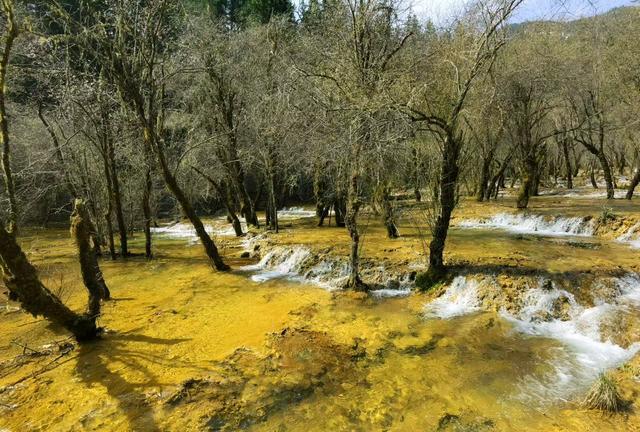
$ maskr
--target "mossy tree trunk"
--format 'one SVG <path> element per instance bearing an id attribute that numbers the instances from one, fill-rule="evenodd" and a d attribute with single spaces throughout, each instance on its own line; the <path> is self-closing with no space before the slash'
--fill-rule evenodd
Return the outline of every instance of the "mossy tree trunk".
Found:
<path id="1" fill-rule="evenodd" d="M 422 163 L 419 156 L 417 148 L 413 148 L 412 152 L 414 167 L 413 165 L 414 170 L 413 175 L 414 191 L 414 195 L 416 202 L 422 202 L 422 195 L 420 190 L 421 188 L 421 175 Z"/>
<path id="2" fill-rule="evenodd" d="M 148 260 L 152 258 L 152 240 L 151 227 L 152 217 L 151 204 L 152 182 L 151 172 L 153 161 L 152 149 L 147 139 L 143 144 L 145 157 L 145 176 L 142 197 L 142 206 L 144 222 L 143 228 L 145 237 L 145 256 Z"/>
<path id="3" fill-rule="evenodd" d="M 4 44 L 2 54 L 0 58 L 0 141 L 1 161 L 5 191 L 9 201 L 8 218 L 6 229 L 8 234 L 15 237 L 17 233 L 18 213 L 18 208 L 15 185 L 12 172 L 11 159 L 11 147 L 8 120 L 6 108 L 7 71 L 12 50 L 15 42 L 20 32 L 19 26 L 15 16 L 15 6 L 12 0 L 2 1 L 1 9 L 5 17 L 5 24 L 6 28 L 3 35 L 3 40 Z"/>
<path id="4" fill-rule="evenodd" d="M 560 140 L 563 156 L 565 167 L 566 180 L 567 184 L 567 189 L 573 189 L 573 168 L 571 164 L 571 161 L 569 149 L 569 139 L 565 136 L 561 136 Z"/>
<path id="5" fill-rule="evenodd" d="M 349 195 L 345 220 L 345 224 L 349 233 L 351 241 L 350 255 L 349 276 L 346 286 L 346 288 L 358 291 L 365 291 L 366 287 L 362 281 L 360 276 L 359 265 L 360 261 L 359 256 L 360 236 L 357 219 L 361 204 L 358 195 L 358 175 L 352 174 L 350 181 Z"/>
<path id="6" fill-rule="evenodd" d="M 399 233 L 396 222 L 393 205 L 391 201 L 390 192 L 389 187 L 385 185 L 382 189 L 381 203 L 383 212 L 383 222 L 387 231 L 388 238 L 394 239 L 399 237 Z"/>
<path id="7" fill-rule="evenodd" d="M 35 317 L 41 316 L 71 332 L 79 342 L 94 339 L 98 336 L 99 331 L 96 325 L 97 313 L 78 314 L 71 310 L 57 297 L 43 285 L 39 278 L 35 267 L 31 264 L 14 237 L 5 228 L 4 223 L 0 225 L 0 266 L 5 284 L 20 303 L 23 309 Z M 96 312 L 95 305 L 90 301 L 90 309 Z M 93 254 L 90 247 L 89 252 Z"/>
<path id="8" fill-rule="evenodd" d="M 115 146 L 113 141 L 113 137 L 110 134 L 107 138 L 107 155 L 109 171 L 112 185 L 112 193 L 114 210 L 118 227 L 119 238 L 120 242 L 120 253 L 122 257 L 127 257 L 129 254 L 128 246 L 127 227 L 125 220 L 122 199 L 118 169 L 115 151 Z"/>
<path id="9" fill-rule="evenodd" d="M 158 158 L 160 169 L 164 178 L 165 183 L 180 205 L 184 213 L 193 226 L 204 248 L 206 253 L 212 264 L 217 270 L 226 271 L 231 268 L 224 263 L 214 242 L 206 231 L 205 227 L 190 201 L 183 190 L 178 183 L 176 178 L 168 165 L 163 145 L 159 137 L 157 137 L 153 127 L 146 126 L 144 132 L 144 138 L 154 151 Z"/>
<path id="10" fill-rule="evenodd" d="M 636 188 L 640 182 L 640 167 L 638 167 L 628 187 L 625 198 L 628 200 L 630 200 L 633 198 L 634 192 Z"/>
<path id="11" fill-rule="evenodd" d="M 480 176 L 478 180 L 476 195 L 476 202 L 482 202 L 487 196 L 488 184 L 490 180 L 490 175 L 491 165 L 493 161 L 493 156 L 494 152 L 490 151 L 483 159 L 481 169 Z"/>
<path id="12" fill-rule="evenodd" d="M 500 187 L 502 187 L 504 183 L 505 177 L 505 173 L 510 164 L 511 160 L 513 156 L 513 152 L 506 156 L 500 165 L 498 170 L 493 176 L 489 182 L 487 188 L 485 192 L 485 198 L 488 200 L 492 198 L 497 199 Z"/>
<path id="13" fill-rule="evenodd" d="M 106 284 L 96 256 L 92 251 L 90 239 L 94 228 L 84 202 L 82 199 L 76 199 L 73 212 L 71 216 L 71 234 L 76 243 L 83 282 L 89 293 L 89 298 L 88 315 L 97 317 L 100 313 L 100 300 L 106 300 L 110 299 L 110 292 Z"/>
<path id="14" fill-rule="evenodd" d="M 113 208 L 113 191 L 110 172 L 108 160 L 106 157 L 103 161 L 104 165 L 105 178 L 107 189 L 107 208 L 104 215 L 107 231 L 107 238 L 109 250 L 110 255 L 112 260 L 116 260 L 116 254 L 114 236 L 112 220 Z"/>
<path id="15" fill-rule="evenodd" d="M 459 138 L 455 136 L 453 131 L 449 130 L 445 138 L 443 157 L 440 174 L 439 189 L 438 193 L 439 199 L 439 204 L 432 229 L 432 239 L 429 246 L 429 272 L 433 275 L 439 275 L 445 273 L 444 252 L 445 246 L 452 213 L 456 204 L 456 189 L 459 173 L 459 167 L 458 162 L 461 149 L 461 142 Z"/>
<path id="16" fill-rule="evenodd" d="M 360 234 L 358 224 L 358 215 L 361 207 L 360 186 L 360 160 L 362 148 L 362 143 L 358 137 L 352 145 L 352 152 L 350 174 L 348 188 L 346 212 L 344 221 L 351 240 L 349 271 L 349 276 L 345 288 L 357 291 L 366 291 L 367 287 L 363 282 L 360 275 L 360 258 L 359 254 L 360 250 Z"/>

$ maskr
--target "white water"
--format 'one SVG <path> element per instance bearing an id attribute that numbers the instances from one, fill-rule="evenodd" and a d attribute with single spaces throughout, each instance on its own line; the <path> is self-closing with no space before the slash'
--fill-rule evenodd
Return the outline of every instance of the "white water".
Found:
<path id="1" fill-rule="evenodd" d="M 163 237 L 179 239 L 187 239 L 194 243 L 198 241 L 198 237 L 196 231 L 190 223 L 184 223 L 180 222 L 178 223 L 170 224 L 165 226 L 157 227 L 152 227 L 151 230 L 152 234 L 161 236 Z M 215 232 L 214 228 L 210 225 L 204 224 L 205 230 L 209 235 L 213 235 Z"/>
<path id="2" fill-rule="evenodd" d="M 603 183 L 600 188 L 596 190 L 591 187 L 579 187 L 572 189 L 554 189 L 543 191 L 539 194 L 545 196 L 551 196 L 584 199 L 591 199 L 606 198 L 607 194 L 606 188 Z M 614 189 L 614 194 L 615 198 L 622 198 L 626 197 L 627 189 Z M 637 190 L 634 195 L 638 194 Z"/>
<path id="3" fill-rule="evenodd" d="M 618 242 L 625 243 L 629 245 L 633 248 L 640 248 L 640 222 L 631 227 L 626 233 L 616 239 Z"/>
<path id="4" fill-rule="evenodd" d="M 503 310 L 500 315 L 512 324 L 515 331 L 527 336 L 550 338 L 562 343 L 553 360 L 554 373 L 546 376 L 530 376 L 522 382 L 522 397 L 548 401 L 566 398 L 585 388 L 604 370 L 616 367 L 627 361 L 640 351 L 640 340 L 626 348 L 618 345 L 602 336 L 600 328 L 604 321 L 624 311 L 640 312 L 640 275 L 630 274 L 614 280 L 618 296 L 608 303 L 600 299 L 594 307 L 585 307 L 579 304 L 571 293 L 554 287 L 547 289 L 541 280 L 538 287 L 530 289 L 525 293 L 519 310 L 513 314 Z M 493 283 L 490 279 L 476 280 L 458 276 L 442 296 L 425 306 L 425 316 L 446 319 L 475 312 L 481 309 L 477 291 L 483 283 Z"/>
<path id="5" fill-rule="evenodd" d="M 477 291 L 479 283 L 476 279 L 468 279 L 462 276 L 457 276 L 453 281 L 444 294 L 425 306 L 425 316 L 429 317 L 448 318 L 464 315 L 480 310 L 480 304 Z"/>
<path id="6" fill-rule="evenodd" d="M 594 222 L 585 218 L 577 217 L 568 218 L 562 217 L 546 218 L 540 215 L 499 213 L 486 219 L 462 221 L 459 226 L 464 228 L 481 229 L 492 228 L 520 234 L 530 234 L 550 236 L 592 236 L 594 231 Z"/>
<path id="7" fill-rule="evenodd" d="M 194 243 L 198 241 L 198 237 L 194 228 L 189 222 L 179 222 L 163 226 L 151 228 L 151 232 L 164 237 L 180 239 L 187 239 Z M 232 225 L 226 221 L 226 216 L 216 218 L 216 224 L 205 224 L 205 229 L 209 235 L 216 236 L 235 236 L 235 231 Z M 306 210 L 302 207 L 285 208 L 277 212 L 280 219 L 287 220 L 306 218 L 315 216 L 315 211 Z M 241 221 L 242 230 L 245 234 L 248 230 L 246 222 Z"/>
<path id="8" fill-rule="evenodd" d="M 316 213 L 312 210 L 306 210 L 302 207 L 291 207 L 289 208 L 285 207 L 278 211 L 278 217 L 282 219 L 295 219 L 311 217 L 315 217 Z"/>
<path id="9" fill-rule="evenodd" d="M 246 271 L 252 271 L 256 272 L 250 279 L 259 282 L 264 282 L 272 279 L 281 278 L 286 278 L 295 279 L 299 278 L 301 269 L 305 261 L 310 257 L 311 253 L 309 249 L 304 247 L 287 248 L 281 247 L 275 247 L 263 256 L 259 263 L 242 267 L 241 270 Z"/>
<path id="10" fill-rule="evenodd" d="M 339 289 L 346 283 L 349 272 L 348 265 L 344 262 L 332 259 L 326 256 L 319 260 L 313 256 L 310 249 L 300 246 L 294 247 L 275 247 L 265 254 L 258 264 L 243 266 L 240 270 L 255 273 L 250 277 L 253 281 L 264 282 L 275 279 L 286 279 L 298 282 L 310 283 L 331 291 Z M 399 297 L 410 295 L 412 285 L 407 279 L 399 282 L 398 290 L 387 288 L 369 291 L 371 296 L 377 298 Z"/>
<path id="11" fill-rule="evenodd" d="M 158 227 L 154 227 L 150 229 L 153 234 L 169 238 L 180 239 L 186 239 L 194 243 L 199 241 L 197 234 L 191 223 L 187 222 L 181 222 Z M 235 236 L 235 232 L 232 225 L 227 223 L 225 222 L 216 223 L 215 225 L 209 224 L 204 224 L 205 230 L 210 236 Z M 247 226 L 245 222 L 241 222 L 243 232 L 247 232 Z"/>

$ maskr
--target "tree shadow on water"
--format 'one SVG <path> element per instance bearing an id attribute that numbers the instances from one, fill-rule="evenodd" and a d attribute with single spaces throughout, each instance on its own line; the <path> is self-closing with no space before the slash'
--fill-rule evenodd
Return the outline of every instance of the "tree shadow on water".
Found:
<path id="1" fill-rule="evenodd" d="M 167 339 L 157 338 L 131 332 L 124 334 L 108 334 L 96 342 L 80 345 L 77 352 L 76 373 L 89 388 L 98 385 L 104 387 L 111 398 L 116 401 L 118 408 L 126 417 L 128 424 L 127 429 L 133 431 L 160 431 L 153 414 L 153 405 L 148 396 L 163 386 L 175 385 L 175 383 L 161 383 L 149 367 L 154 364 L 164 368 L 175 366 L 188 367 L 194 366 L 179 360 L 168 360 L 159 350 L 157 355 L 146 345 L 173 345 L 188 341 L 191 339 Z"/>

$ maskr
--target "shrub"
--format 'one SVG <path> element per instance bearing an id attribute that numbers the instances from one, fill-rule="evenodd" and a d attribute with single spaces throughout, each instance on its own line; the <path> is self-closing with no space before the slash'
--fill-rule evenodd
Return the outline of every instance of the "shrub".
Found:
<path id="1" fill-rule="evenodd" d="M 623 411 L 626 407 L 626 404 L 620 395 L 615 381 L 604 373 L 601 373 L 598 378 L 589 391 L 582 404 L 587 409 L 599 410 L 612 413 Z"/>

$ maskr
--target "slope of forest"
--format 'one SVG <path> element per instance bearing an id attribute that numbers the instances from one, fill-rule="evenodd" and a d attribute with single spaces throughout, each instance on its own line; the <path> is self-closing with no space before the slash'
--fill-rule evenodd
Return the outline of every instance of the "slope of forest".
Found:
<path id="1" fill-rule="evenodd" d="M 384 0 L 311 1 L 296 7 L 288 0 L 1 1 L 0 162 L 0 432 L 105 430 L 112 431 L 640 431 L 640 129 L 640 7 L 628 7 L 570 22 L 508 23 L 523 0 L 474 1 L 445 29 L 404 15 L 401 5 Z"/>

